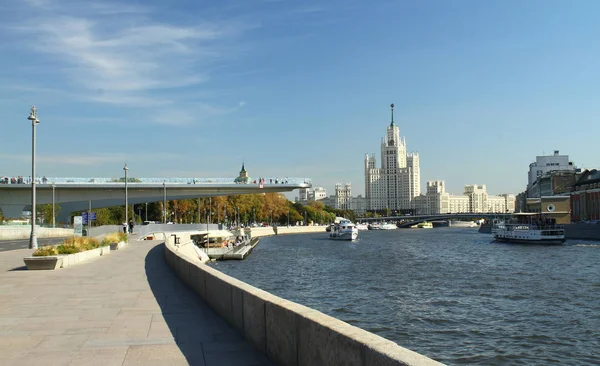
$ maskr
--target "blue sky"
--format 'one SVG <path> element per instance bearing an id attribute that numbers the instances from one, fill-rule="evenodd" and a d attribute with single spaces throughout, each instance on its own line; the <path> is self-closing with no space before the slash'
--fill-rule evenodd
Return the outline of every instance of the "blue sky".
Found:
<path id="1" fill-rule="evenodd" d="M 379 163 L 380 143 L 389 122 L 389 103 L 396 103 L 396 121 L 411 150 L 420 153 L 422 189 L 427 180 L 444 179 L 450 193 L 461 194 L 465 184 L 486 184 L 490 193 L 520 193 L 526 185 L 528 165 L 537 156 L 558 149 L 580 167 L 597 168 L 600 156 L 600 61 L 599 24 L 600 2 L 594 1 L 304 1 L 268 0 L 93 2 L 46 0 L 7 0 L 0 2 L 0 175 L 30 175 L 31 126 L 27 119 L 31 103 L 36 105 L 41 123 L 37 128 L 38 175 L 119 177 L 126 161 L 133 177 L 236 177 L 243 161 L 251 176 L 306 176 L 332 193 L 335 182 L 352 183 L 353 195 L 364 194 L 364 154 L 376 152 Z"/>

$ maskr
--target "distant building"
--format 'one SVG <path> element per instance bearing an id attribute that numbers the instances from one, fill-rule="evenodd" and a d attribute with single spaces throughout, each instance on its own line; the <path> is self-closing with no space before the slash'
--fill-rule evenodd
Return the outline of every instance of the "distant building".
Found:
<path id="1" fill-rule="evenodd" d="M 234 182 L 240 184 L 245 184 L 250 183 L 251 179 L 248 175 L 247 170 L 246 172 L 245 167 L 243 163 L 242 166 L 242 167 L 238 177 L 236 178 L 235 178 Z"/>
<path id="2" fill-rule="evenodd" d="M 303 204 L 307 204 L 308 202 L 312 202 L 322 200 L 327 198 L 326 189 L 322 187 L 316 187 L 314 188 L 305 188 L 299 189 L 299 195 L 296 199 L 296 202 L 299 202 Z"/>
<path id="3" fill-rule="evenodd" d="M 559 172 L 568 175 L 577 173 L 578 169 L 569 160 L 569 155 L 560 155 L 559 150 L 555 150 L 553 155 L 545 156 L 537 156 L 535 161 L 529 165 L 527 191 L 526 189 L 527 198 L 538 198 L 542 196 L 546 196 L 555 195 L 553 183 L 557 182 L 550 178 Z"/>
<path id="4" fill-rule="evenodd" d="M 416 198 L 416 214 L 436 214 L 459 213 L 487 213 L 494 212 L 498 213 L 515 212 L 515 196 L 511 194 L 504 194 L 497 196 L 489 196 L 485 185 L 466 185 L 465 190 L 463 195 L 451 195 L 445 191 L 445 182 L 441 180 L 428 181 L 426 194 Z"/>
<path id="5" fill-rule="evenodd" d="M 400 131 L 394 120 L 394 105 L 391 104 L 391 122 L 387 129 L 386 137 L 381 140 L 381 167 L 377 168 L 375 154 L 367 154 L 364 161 L 365 173 L 365 196 L 368 210 L 380 210 L 389 209 L 393 211 L 414 210 L 416 206 L 415 198 L 420 195 L 420 166 L 418 153 L 407 153 L 406 143 L 405 139 L 400 140 Z"/>
<path id="6" fill-rule="evenodd" d="M 335 187 L 335 199 L 336 201 L 334 206 L 336 209 L 351 210 L 351 202 L 352 198 L 351 191 L 351 184 L 347 183 L 344 185 L 337 183 Z"/>
<path id="7" fill-rule="evenodd" d="M 585 170 L 581 175 L 577 181 L 572 187 L 572 191 L 570 195 L 571 200 L 570 204 L 571 214 L 571 220 L 577 221 L 600 220 L 600 170 L 592 169 L 594 170 Z"/>

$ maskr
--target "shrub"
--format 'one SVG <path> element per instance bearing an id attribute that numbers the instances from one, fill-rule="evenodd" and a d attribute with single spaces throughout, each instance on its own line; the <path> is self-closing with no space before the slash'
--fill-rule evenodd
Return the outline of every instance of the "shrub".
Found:
<path id="1" fill-rule="evenodd" d="M 128 235 L 126 233 L 120 232 L 118 234 L 120 239 L 119 241 L 127 242 L 128 240 Z"/>
<path id="2" fill-rule="evenodd" d="M 58 252 L 58 254 L 62 254 L 66 255 L 67 254 L 71 254 L 78 253 L 82 251 L 80 248 L 70 245 L 66 245 L 62 244 L 64 245 L 58 245 L 56 248 Z"/>
<path id="3" fill-rule="evenodd" d="M 102 245 L 104 246 L 109 245 L 112 243 L 117 243 L 123 240 L 121 238 L 122 235 L 120 234 L 127 235 L 123 233 L 109 233 L 111 234 L 107 234 L 102 241 Z"/>
<path id="4" fill-rule="evenodd" d="M 57 255 L 58 253 L 56 247 L 52 246 L 46 246 L 39 248 L 33 252 L 32 256 L 50 256 Z"/>

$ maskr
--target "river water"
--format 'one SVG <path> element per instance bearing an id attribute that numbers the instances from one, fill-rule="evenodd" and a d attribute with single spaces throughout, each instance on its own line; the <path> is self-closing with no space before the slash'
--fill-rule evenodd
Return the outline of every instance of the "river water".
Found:
<path id="1" fill-rule="evenodd" d="M 545 365 L 549 364 L 600 365 L 600 242 L 568 240 L 565 246 L 551 246 L 504 244 L 492 242 L 489 234 L 479 234 L 476 229 L 460 228 L 435 228 L 361 232 L 356 242 L 329 241 L 326 233 L 265 237 L 246 260 L 217 262 L 212 265 L 219 270 L 252 285 L 289 300 L 305 305 L 396 342 L 400 345 L 447 364 L 502 365 Z"/>

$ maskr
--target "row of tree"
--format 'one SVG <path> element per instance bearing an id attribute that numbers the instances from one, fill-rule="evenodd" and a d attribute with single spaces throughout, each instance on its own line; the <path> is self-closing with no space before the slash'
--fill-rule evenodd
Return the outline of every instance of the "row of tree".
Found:
<path id="1" fill-rule="evenodd" d="M 355 220 L 355 213 L 350 210 L 337 210 L 325 205 L 321 202 L 312 202 L 305 206 L 299 203 L 293 203 L 279 193 L 266 193 L 262 194 L 208 197 L 193 199 L 172 200 L 168 201 L 165 209 L 163 202 L 154 202 L 130 205 L 128 217 L 137 222 L 147 221 L 183 223 L 207 223 L 244 224 L 263 223 L 283 225 L 310 224 L 327 224 L 333 222 L 336 216 L 346 217 L 351 220 Z M 124 206 L 118 206 L 105 208 L 93 209 L 96 214 L 95 226 L 121 224 L 125 219 Z M 73 216 L 81 214 L 81 212 L 74 212 Z"/>

